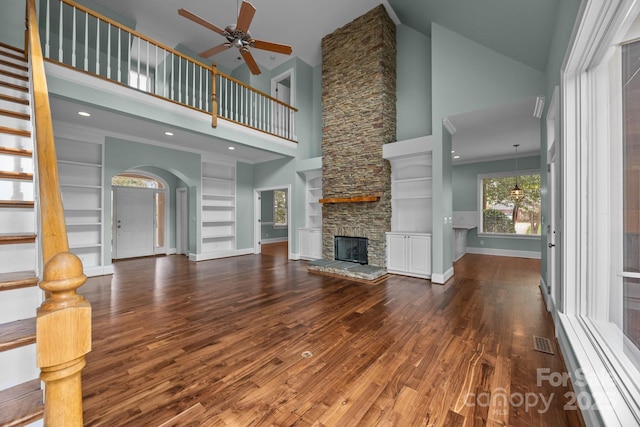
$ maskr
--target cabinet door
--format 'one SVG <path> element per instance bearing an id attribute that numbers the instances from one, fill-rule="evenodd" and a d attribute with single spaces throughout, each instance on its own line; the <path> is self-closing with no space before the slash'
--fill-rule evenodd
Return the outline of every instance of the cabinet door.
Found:
<path id="1" fill-rule="evenodd" d="M 407 267 L 406 240 L 406 235 L 399 235 L 391 234 L 387 236 L 387 270 L 406 271 Z"/>
<path id="2" fill-rule="evenodd" d="M 431 240 L 429 236 L 422 236 L 410 235 L 407 240 L 408 242 L 408 272 L 424 275 L 431 275 Z"/>
<path id="3" fill-rule="evenodd" d="M 311 242 L 311 254 L 314 259 L 322 259 L 322 230 L 310 230 Z"/>
<path id="4" fill-rule="evenodd" d="M 311 239 L 310 230 L 306 229 L 299 229 L 299 236 L 300 258 L 307 259 L 311 258 Z"/>

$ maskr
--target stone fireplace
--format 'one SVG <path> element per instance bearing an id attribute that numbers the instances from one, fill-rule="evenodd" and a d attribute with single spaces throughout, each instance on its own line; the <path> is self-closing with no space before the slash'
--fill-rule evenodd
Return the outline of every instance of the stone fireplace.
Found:
<path id="1" fill-rule="evenodd" d="M 322 39 L 322 82 L 323 126 L 322 148 L 323 154 L 323 198 L 328 199 L 339 199 L 375 196 L 376 201 L 328 203 L 323 204 L 322 238 L 323 242 L 323 258 L 334 259 L 334 236 L 360 237 L 368 239 L 368 264 L 374 266 L 385 267 L 385 232 L 390 231 L 391 221 L 391 186 L 389 162 L 382 158 L 382 145 L 396 140 L 396 28 L 383 6 L 381 5 Z"/>

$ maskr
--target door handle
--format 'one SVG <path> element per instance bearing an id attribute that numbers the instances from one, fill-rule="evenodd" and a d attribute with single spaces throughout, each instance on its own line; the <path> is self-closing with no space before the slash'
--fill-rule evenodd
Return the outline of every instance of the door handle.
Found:
<path id="1" fill-rule="evenodd" d="M 548 248 L 552 248 L 556 246 L 556 245 L 552 243 L 548 243 Z"/>

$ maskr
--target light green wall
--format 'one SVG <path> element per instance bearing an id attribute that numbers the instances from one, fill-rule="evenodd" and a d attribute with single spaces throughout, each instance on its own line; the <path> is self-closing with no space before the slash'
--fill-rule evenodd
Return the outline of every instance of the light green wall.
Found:
<path id="1" fill-rule="evenodd" d="M 188 200 L 189 204 L 189 252 L 200 251 L 199 246 L 200 234 L 198 225 L 200 221 L 200 199 L 194 195 L 200 195 L 201 175 L 201 156 L 196 154 L 109 137 L 105 141 L 104 180 L 104 212 L 108 214 L 111 210 L 111 178 L 129 169 L 145 169 L 158 174 L 163 170 L 167 177 L 171 175 L 175 176 L 174 185 L 178 185 L 180 179 L 189 188 Z M 105 265 L 111 264 L 111 253 L 109 245 L 105 245 Z M 104 234 L 104 242 L 111 242 L 111 232 L 110 227 L 105 227 Z M 173 209 L 171 215 L 175 217 L 175 202 L 173 202 Z M 175 225 L 173 227 L 173 244 L 175 241 Z"/>
<path id="2" fill-rule="evenodd" d="M 431 111 L 431 39 L 416 31 L 404 25 L 397 25 L 397 81 L 396 85 L 397 101 L 397 140 L 399 141 L 432 134 Z"/>
<path id="3" fill-rule="evenodd" d="M 254 196 L 253 192 L 254 186 L 254 166 L 246 163 L 238 162 L 236 165 L 236 249 L 243 249 L 253 248 L 253 242 L 254 230 L 253 226 L 254 208 Z"/>
<path id="4" fill-rule="evenodd" d="M 547 78 L 545 96 L 546 100 L 541 122 L 541 149 L 540 168 L 546 170 L 547 158 L 546 153 L 548 148 L 546 119 L 553 93 L 555 87 L 560 85 L 561 79 L 561 68 L 570 39 L 580 4 L 580 0 L 562 0 L 559 5 L 555 28 L 552 39 L 547 65 L 546 74 Z M 543 215 L 542 226 L 543 231 L 546 231 L 546 227 L 550 220 L 548 217 L 547 174 L 542 174 L 542 209 Z M 547 284 L 547 250 L 541 251 L 541 275 Z M 541 238 L 541 247 L 545 248 L 547 245 L 547 235 L 543 232 Z M 562 105 L 561 93 L 559 90 L 559 105 Z"/>
<path id="5" fill-rule="evenodd" d="M 25 22 L 26 0 L 2 0 L 2 13 L 0 13 L 0 42 L 19 48 L 24 48 L 25 34 Z"/>
<path id="6" fill-rule="evenodd" d="M 453 211 L 478 211 L 478 184 L 477 179 L 478 175 L 505 172 L 515 171 L 515 159 L 505 159 L 495 161 L 483 162 L 453 166 L 452 180 L 453 200 Z M 466 244 L 470 247 L 536 252 L 540 252 L 541 244 L 539 239 L 509 237 L 505 238 L 490 237 L 484 236 L 478 237 L 478 228 L 468 231 Z M 518 158 L 518 170 L 540 170 L 540 156 L 532 156 L 530 157 Z"/>
<path id="7" fill-rule="evenodd" d="M 443 134 L 442 119 L 452 115 L 498 105 L 544 94 L 546 82 L 544 74 L 530 67 L 504 56 L 433 22 L 431 35 L 432 47 L 432 74 L 433 182 L 433 265 L 433 274 L 445 274 L 452 266 L 451 250 L 452 232 L 451 226 L 442 226 L 444 219 L 452 216 L 452 201 L 448 183 L 451 179 L 450 141 L 444 140 Z"/>

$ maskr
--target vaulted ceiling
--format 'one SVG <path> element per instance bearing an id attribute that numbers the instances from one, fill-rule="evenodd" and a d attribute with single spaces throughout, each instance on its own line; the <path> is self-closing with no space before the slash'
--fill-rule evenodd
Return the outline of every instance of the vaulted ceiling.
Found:
<path id="1" fill-rule="evenodd" d="M 559 0 L 382 0 L 393 19 L 428 36 L 431 32 L 431 23 L 435 22 L 507 56 L 544 72 L 551 41 Z M 350 22 L 380 4 L 381 0 L 251 0 L 257 10 L 250 28 L 253 38 L 292 45 L 294 54 L 312 66 L 318 65 L 321 59 L 320 44 L 322 37 Z M 183 45 L 196 52 L 200 52 L 224 41 L 222 37 L 178 15 L 177 9 L 184 8 L 223 28 L 236 22 L 238 0 L 92 0 L 135 23 L 136 30 L 172 47 Z M 265 52 L 254 52 L 259 64 L 270 69 L 287 60 L 287 56 Z M 214 57 L 217 63 L 231 69 L 239 65 L 237 51 L 232 49 Z M 354 40 L 354 49 L 358 48 L 357 40 Z"/>
<path id="2" fill-rule="evenodd" d="M 282 0 L 250 0 L 257 9 L 249 30 L 256 39 L 291 45 L 295 56 L 312 66 L 321 64 L 321 38 L 357 18 L 382 3 L 396 24 L 406 25 L 427 36 L 431 36 L 431 23 L 437 23 L 504 55 L 538 70 L 544 73 L 551 45 L 559 3 L 566 0 Z M 235 24 L 240 0 L 76 0 L 100 11 L 107 9 L 140 32 L 171 47 L 182 46 L 194 52 L 200 52 L 223 42 L 223 37 L 178 15 L 178 8 L 185 8 L 220 27 Z M 454 145 L 463 158 L 455 161 L 477 161 L 508 156 L 513 150 L 511 139 L 516 131 L 529 142 L 523 142 L 522 151 L 534 153 L 539 149 L 538 123 L 531 116 L 534 100 L 524 100 L 519 103 L 471 113 L 449 118 L 457 128 Z M 253 49 L 253 54 L 262 69 L 271 69 L 288 60 L 290 56 Z M 230 70 L 243 64 L 236 49 L 230 49 L 213 57 L 213 61 Z M 261 161 L 262 154 L 245 153 L 247 162 Z M 358 41 L 353 40 L 353 49 L 358 49 Z"/>

